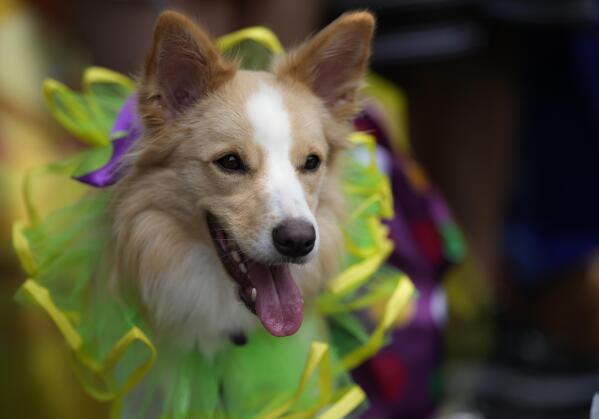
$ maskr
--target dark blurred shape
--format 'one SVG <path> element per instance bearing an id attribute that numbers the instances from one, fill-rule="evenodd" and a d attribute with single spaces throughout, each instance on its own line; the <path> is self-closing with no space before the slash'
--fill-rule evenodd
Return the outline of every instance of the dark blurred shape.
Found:
<path id="1" fill-rule="evenodd" d="M 506 238 L 506 254 L 519 283 L 529 289 L 545 285 L 552 273 L 580 266 L 599 248 L 599 195 L 593 192 L 599 180 L 599 78 L 599 27 L 577 30 L 546 30 L 529 34 L 523 42 L 521 83 L 522 99 L 522 121 L 519 136 L 519 159 L 513 185 L 513 196 Z"/>
<path id="2" fill-rule="evenodd" d="M 523 25 L 577 25 L 594 23 L 598 17 L 598 6 L 593 0 L 375 0 L 371 1 L 349 0 L 332 0 L 330 10 L 332 16 L 349 9 L 364 8 L 373 10 L 378 15 L 379 25 L 374 51 L 373 62 L 375 66 L 380 66 L 459 56 L 477 51 L 488 45 L 489 31 L 489 21 L 499 21 L 517 23 Z"/>
<path id="3" fill-rule="evenodd" d="M 596 2 L 593 0 L 489 0 L 483 3 L 488 14 L 494 17 L 526 23 L 555 24 L 572 24 L 577 25 L 583 23 L 591 23 L 596 21 L 598 9 Z"/>
<path id="4" fill-rule="evenodd" d="M 178 10 L 198 21 L 215 37 L 249 26 L 262 25 L 270 27 L 277 34 L 284 46 L 300 43 L 309 33 L 318 29 L 319 18 L 321 11 L 321 3 L 316 0 L 297 1 L 291 0 L 230 0 L 208 1 L 184 0 L 61 0 L 69 5 L 66 24 L 72 28 L 72 33 L 86 45 L 92 56 L 95 65 L 103 66 L 128 74 L 136 74 L 140 69 L 151 42 L 153 25 L 161 11 L 168 9 Z M 36 0 L 46 5 L 46 1 Z"/>

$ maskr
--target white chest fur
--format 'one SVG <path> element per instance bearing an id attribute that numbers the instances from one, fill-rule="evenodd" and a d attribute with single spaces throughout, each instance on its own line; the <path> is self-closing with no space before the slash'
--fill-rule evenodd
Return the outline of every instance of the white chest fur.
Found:
<path id="1" fill-rule="evenodd" d="M 212 248 L 203 244 L 195 244 L 181 261 L 166 267 L 158 274 L 159 278 L 152 278 L 143 282 L 142 297 L 146 306 L 150 308 L 159 333 L 162 339 L 172 339 L 174 344 L 185 349 L 197 348 L 206 355 L 211 355 L 234 333 L 242 331 L 247 332 L 257 326 L 257 319 L 239 300 L 237 287 L 224 271 L 216 254 Z"/>

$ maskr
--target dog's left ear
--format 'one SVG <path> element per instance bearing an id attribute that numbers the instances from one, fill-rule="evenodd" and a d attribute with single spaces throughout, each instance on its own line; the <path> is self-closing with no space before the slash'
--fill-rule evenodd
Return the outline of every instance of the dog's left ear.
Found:
<path id="1" fill-rule="evenodd" d="M 175 118 L 195 103 L 229 79 L 233 77 L 237 67 L 223 59 L 214 43 L 199 27 L 186 17 L 176 12 L 168 11 L 161 14 L 157 22 L 154 32 L 153 46 L 146 60 L 139 93 L 139 110 L 147 125 L 160 125 L 169 119 Z"/>
<path id="2" fill-rule="evenodd" d="M 375 18 L 371 13 L 363 11 L 344 14 L 279 62 L 275 62 L 273 70 L 278 77 L 295 79 L 305 84 L 322 99 L 335 117 L 345 120 L 352 118 L 358 111 L 357 95 L 360 84 L 367 67 L 375 24 Z"/>

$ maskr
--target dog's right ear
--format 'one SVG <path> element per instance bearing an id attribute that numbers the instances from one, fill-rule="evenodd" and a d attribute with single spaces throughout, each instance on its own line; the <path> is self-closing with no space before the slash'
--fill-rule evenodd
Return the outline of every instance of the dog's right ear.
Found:
<path id="1" fill-rule="evenodd" d="M 322 99 L 332 115 L 341 120 L 352 120 L 359 110 L 358 93 L 361 82 L 367 67 L 375 24 L 375 17 L 369 12 L 363 11 L 346 13 L 334 21 L 321 31 L 286 56 L 283 56 L 274 62 L 273 69 L 276 75 L 281 78 L 290 78 L 305 84 L 318 96 Z"/>
<path id="2" fill-rule="evenodd" d="M 155 26 L 152 49 L 147 58 L 139 90 L 139 111 L 147 126 L 158 126 L 170 119 L 175 118 L 200 99 L 226 81 L 233 77 L 237 67 L 223 59 L 214 43 L 210 39 L 199 27 L 186 17 L 176 12 L 168 11 L 161 14 Z"/>

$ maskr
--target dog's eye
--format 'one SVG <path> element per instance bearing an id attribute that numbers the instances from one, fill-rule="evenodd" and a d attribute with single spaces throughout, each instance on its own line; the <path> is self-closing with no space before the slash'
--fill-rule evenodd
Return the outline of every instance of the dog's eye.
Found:
<path id="1" fill-rule="evenodd" d="M 303 170 L 313 172 L 311 171 L 316 171 L 319 167 L 321 162 L 319 157 L 314 154 L 312 154 L 307 157 L 304 165 Z"/>
<path id="2" fill-rule="evenodd" d="M 216 160 L 215 163 L 223 169 L 230 171 L 244 171 L 245 167 L 241 159 L 238 155 L 234 154 L 228 154 Z"/>

